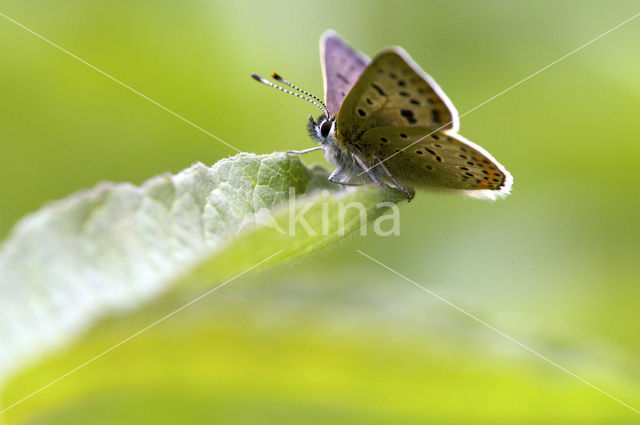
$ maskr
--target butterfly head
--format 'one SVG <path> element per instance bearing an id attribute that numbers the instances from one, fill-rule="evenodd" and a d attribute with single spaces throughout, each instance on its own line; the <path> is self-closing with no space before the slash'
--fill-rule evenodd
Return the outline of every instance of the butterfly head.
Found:
<path id="1" fill-rule="evenodd" d="M 330 143 L 333 141 L 336 129 L 336 119 L 332 116 L 328 116 L 323 114 L 317 118 L 317 122 L 310 114 L 309 117 L 308 130 L 311 137 L 321 145 L 325 145 Z"/>

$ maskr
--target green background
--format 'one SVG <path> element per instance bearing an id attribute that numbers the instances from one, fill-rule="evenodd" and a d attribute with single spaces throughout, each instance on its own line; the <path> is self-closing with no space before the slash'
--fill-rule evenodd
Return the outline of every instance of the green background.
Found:
<path id="1" fill-rule="evenodd" d="M 331 251 L 290 267 L 243 278 L 61 381 L 0 417 L 0 422 L 39 424 L 101 423 L 270 423 L 607 424 L 638 423 L 639 415 L 356 253 L 362 250 L 636 408 L 640 408 L 640 237 L 638 192 L 640 80 L 640 18 L 625 25 L 461 119 L 461 133 L 490 151 L 515 176 L 513 194 L 503 202 L 487 203 L 441 194 L 419 193 L 414 202 L 403 206 L 400 237 L 357 237 Z M 312 106 L 254 83 L 248 74 L 276 71 L 312 93 L 323 93 L 317 43 L 322 31 L 332 27 L 369 56 L 388 45 L 401 45 L 438 81 L 462 114 L 640 11 L 634 1 L 325 1 L 321 2 L 111 1 L 3 1 L 0 11 L 242 150 L 259 153 L 311 147 L 304 124 Z M 50 201 L 103 181 L 141 182 L 163 172 L 176 172 L 198 161 L 210 164 L 236 152 L 0 17 L 0 235 L 4 238 L 20 217 Z M 9 404 L 96 355 L 194 296 L 186 293 L 183 298 L 164 299 L 147 308 L 101 322 L 77 341 L 19 375 L 4 391 L 2 404 Z M 315 153 L 305 160 L 323 162 Z"/>

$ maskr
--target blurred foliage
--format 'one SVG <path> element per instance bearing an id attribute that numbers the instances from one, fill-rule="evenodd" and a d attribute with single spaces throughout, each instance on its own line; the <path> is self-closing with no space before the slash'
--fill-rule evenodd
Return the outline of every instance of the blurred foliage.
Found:
<path id="1" fill-rule="evenodd" d="M 640 23 L 636 19 L 461 119 L 461 133 L 489 150 L 515 177 L 513 194 L 505 201 L 492 204 L 423 192 L 402 211 L 401 237 L 355 238 L 338 249 L 294 267 L 237 282 L 63 380 L 3 415 L 10 423 L 115 423 L 201 422 L 211 423 L 416 423 L 631 423 L 638 415 L 427 296 L 354 252 L 359 248 L 638 408 L 640 404 L 640 308 L 640 234 L 637 177 L 640 132 L 635 116 L 640 106 L 640 60 L 636 54 Z M 445 89 L 461 113 L 468 110 L 637 13 L 636 1 L 490 1 L 216 2 L 25 2 L 6 0 L 1 11 L 244 151 L 266 152 L 311 147 L 304 126 L 310 106 L 257 85 L 247 74 L 274 70 L 313 93 L 322 93 L 317 46 L 320 32 L 332 27 L 369 56 L 388 44 L 402 45 Z M 0 69 L 0 232 L 4 237 L 18 218 L 46 203 L 105 180 L 139 183 L 153 175 L 177 171 L 197 161 L 212 163 L 235 152 L 7 21 L 0 19 L 3 60 Z M 16 378 L 1 397 L 7 405 L 96 355 L 188 300 L 168 298 L 148 309 L 103 322 L 80 341 Z M 315 153 L 304 160 L 322 161 Z"/>

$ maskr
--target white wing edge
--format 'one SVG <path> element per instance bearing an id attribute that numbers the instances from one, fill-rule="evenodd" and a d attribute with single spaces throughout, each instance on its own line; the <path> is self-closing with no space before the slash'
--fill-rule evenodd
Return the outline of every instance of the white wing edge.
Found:
<path id="1" fill-rule="evenodd" d="M 444 131 L 444 133 L 451 137 L 455 138 L 463 143 L 476 150 L 492 161 L 495 166 L 505 175 L 504 185 L 498 190 L 485 189 L 477 190 L 462 190 L 461 192 L 468 197 L 478 199 L 495 201 L 507 197 L 511 192 L 513 181 L 513 177 L 490 153 L 480 146 L 451 130 Z"/>
<path id="2" fill-rule="evenodd" d="M 433 78 L 420 67 L 402 47 L 396 46 L 384 49 L 380 54 L 391 52 L 393 52 L 400 56 L 415 72 L 429 84 L 447 107 L 449 109 L 452 119 L 453 128 L 448 130 L 457 133 L 460 127 L 459 118 L 459 113 L 444 91 Z"/>

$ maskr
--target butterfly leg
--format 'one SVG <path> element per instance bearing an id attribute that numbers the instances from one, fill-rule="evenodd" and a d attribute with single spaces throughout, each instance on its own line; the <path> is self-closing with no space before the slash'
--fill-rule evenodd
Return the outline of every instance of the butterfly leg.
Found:
<path id="1" fill-rule="evenodd" d="M 314 151 L 318 150 L 323 149 L 322 147 L 318 146 L 319 147 L 315 147 L 303 150 L 298 151 L 294 150 L 290 150 L 286 152 L 287 154 L 287 156 L 300 155 L 308 153 Z"/>
<path id="2" fill-rule="evenodd" d="M 413 195 L 410 190 L 403 186 L 391 173 L 388 169 L 385 164 L 376 157 L 375 159 L 377 162 L 376 166 L 380 166 L 386 174 L 396 187 L 399 190 L 404 193 L 407 197 L 409 203 L 413 199 Z"/>
<path id="3" fill-rule="evenodd" d="M 351 156 L 368 176 L 375 185 L 379 186 L 381 185 L 380 183 L 373 173 L 370 168 L 365 165 L 361 158 L 356 155 L 356 154 L 352 153 Z"/>
<path id="4" fill-rule="evenodd" d="M 347 179 L 347 180 L 341 179 L 343 180 L 340 180 L 340 176 L 342 173 L 344 168 L 343 166 L 339 166 L 339 167 L 335 169 L 329 177 L 328 180 L 334 183 L 339 184 L 343 186 L 355 186 L 362 185 L 359 183 L 353 183 Z"/>

